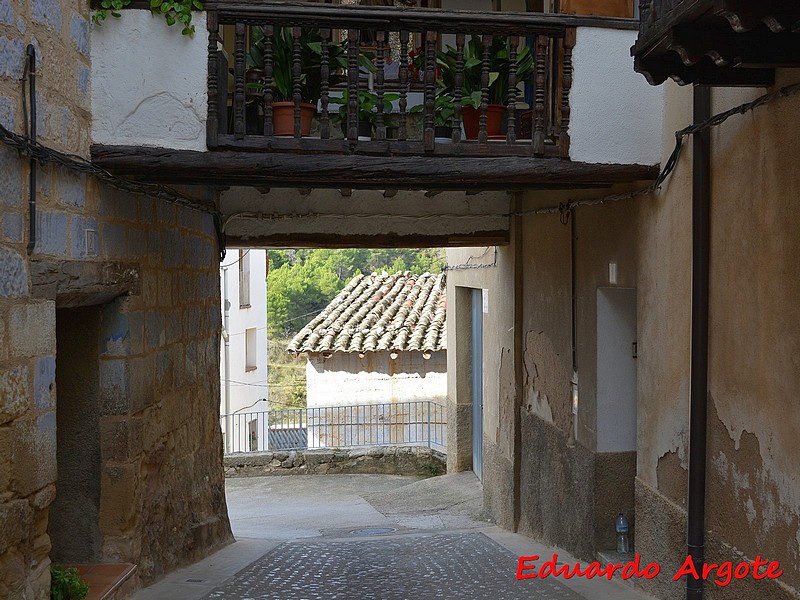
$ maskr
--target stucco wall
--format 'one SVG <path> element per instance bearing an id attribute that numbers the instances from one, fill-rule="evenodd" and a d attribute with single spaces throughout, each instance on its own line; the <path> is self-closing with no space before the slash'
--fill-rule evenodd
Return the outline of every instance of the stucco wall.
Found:
<path id="1" fill-rule="evenodd" d="M 55 375 L 59 365 L 56 322 L 62 306 L 100 305 L 100 327 L 96 342 L 97 394 L 91 399 L 99 421 L 100 475 L 92 484 L 100 487 L 99 522 L 102 560 L 134 562 L 144 583 L 188 561 L 198 558 L 231 539 L 225 504 L 219 424 L 218 345 L 220 318 L 216 237 L 211 216 L 98 186 L 97 182 L 49 164 L 38 169 L 37 243 L 31 258 L 26 255 L 28 220 L 28 160 L 0 145 L 0 475 L 0 598 L 49 598 L 50 511 L 57 495 L 58 393 Z M 63 151 L 87 157 L 90 140 L 90 47 L 88 3 L 72 0 L 0 3 L 0 121 L 19 134 L 24 130 L 20 83 L 25 45 L 31 41 L 38 49 L 37 101 L 40 142 Z M 86 252 L 86 229 L 96 232 L 96 253 Z M 113 289 L 122 296 L 112 301 L 104 289 Z M 74 346 L 66 352 L 86 352 Z"/>
<path id="2" fill-rule="evenodd" d="M 334 352 L 329 359 L 317 354 L 310 355 L 306 365 L 307 403 L 308 408 L 381 403 L 393 403 L 430 400 L 443 403 L 447 393 L 447 351 L 432 352 L 430 358 L 426 360 L 420 352 L 399 352 L 396 359 L 392 359 L 389 352 L 367 352 L 362 359 L 355 353 Z"/>
<path id="3" fill-rule="evenodd" d="M 92 64 L 91 79 L 92 136 L 94 143 L 108 145 L 135 145 L 204 151 L 207 111 L 207 38 L 205 12 L 196 12 L 192 17 L 197 31 L 193 37 L 180 35 L 179 24 L 169 28 L 162 17 L 151 15 L 150 10 L 126 10 L 120 19 L 108 18 L 101 27 L 91 25 Z"/>
<path id="4" fill-rule="evenodd" d="M 800 272 L 798 268 L 800 210 L 796 201 L 800 180 L 795 164 L 800 151 L 795 120 L 800 100 L 791 98 L 730 120 L 715 130 L 712 139 L 712 187 L 708 487 L 706 511 L 710 540 L 707 556 L 716 563 L 741 555 L 751 560 L 757 555 L 780 561 L 785 571 L 778 583 L 761 583 L 758 590 L 744 585 L 712 590 L 713 598 L 789 597 L 786 586 L 800 589 L 800 478 L 796 392 L 800 379 L 797 359 L 800 348 Z M 685 554 L 685 540 L 678 534 L 684 528 L 688 432 L 690 281 L 691 152 L 687 152 L 668 186 L 646 206 L 640 242 L 642 261 L 640 284 L 642 307 L 639 323 L 643 343 L 640 372 L 641 421 L 637 495 L 654 505 L 673 506 L 671 519 L 654 518 L 646 525 L 639 523 L 639 547 L 645 560 L 673 560 Z M 691 91 L 667 83 L 667 123 L 664 134 L 664 153 L 672 149 L 673 131 L 691 122 Z M 719 112 L 763 94 L 764 90 L 712 90 L 713 112 Z M 680 598 L 681 584 L 669 584 L 658 591 L 663 597 Z M 797 74 L 779 73 L 778 86 L 794 82 Z"/>
<path id="5" fill-rule="evenodd" d="M 649 86 L 643 78 L 634 72 L 630 49 L 636 39 L 637 31 L 579 27 L 573 54 L 573 84 L 570 95 L 570 158 L 575 161 L 594 163 L 655 164 L 659 162 L 661 151 L 661 124 L 663 116 L 663 89 Z"/>

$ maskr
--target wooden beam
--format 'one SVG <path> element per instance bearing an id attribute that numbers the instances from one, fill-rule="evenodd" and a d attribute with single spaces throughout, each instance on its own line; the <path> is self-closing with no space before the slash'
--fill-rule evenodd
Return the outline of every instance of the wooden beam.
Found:
<path id="1" fill-rule="evenodd" d="M 124 146 L 111 147 L 94 145 L 92 149 L 93 163 L 118 175 L 144 181 L 195 184 L 249 185 L 253 186 L 372 189 L 454 190 L 563 189 L 604 186 L 612 184 L 656 179 L 659 170 L 657 165 L 593 164 L 558 159 L 513 157 L 495 158 L 385 157 L 334 155 L 325 156 L 279 153 L 223 152 L 205 152 Z"/>
<path id="2" fill-rule="evenodd" d="M 508 231 L 483 231 L 468 235 L 462 234 L 452 236 L 444 235 L 428 235 L 356 234 L 348 235 L 309 233 L 299 233 L 272 235 L 257 237 L 236 237 L 235 229 L 226 239 L 229 246 L 272 248 L 409 248 L 454 247 L 480 247 L 500 245 L 508 245 L 510 237 Z"/>

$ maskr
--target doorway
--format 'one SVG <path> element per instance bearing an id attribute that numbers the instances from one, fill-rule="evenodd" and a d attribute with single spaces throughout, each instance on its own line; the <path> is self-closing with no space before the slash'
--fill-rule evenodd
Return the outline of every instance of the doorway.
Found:
<path id="1" fill-rule="evenodd" d="M 472 432 L 473 470 L 479 480 L 483 480 L 482 471 L 483 393 L 483 289 L 473 289 L 471 297 L 471 370 L 472 376 L 471 380 L 472 396 Z"/>
<path id="2" fill-rule="evenodd" d="M 99 521 L 101 482 L 100 418 L 99 387 L 99 337 L 101 317 L 101 306 L 56 309 L 56 376 L 57 466 L 56 497 L 49 514 L 48 532 L 52 542 L 51 560 L 55 563 L 85 563 L 100 562 L 102 555 L 102 540 Z"/>

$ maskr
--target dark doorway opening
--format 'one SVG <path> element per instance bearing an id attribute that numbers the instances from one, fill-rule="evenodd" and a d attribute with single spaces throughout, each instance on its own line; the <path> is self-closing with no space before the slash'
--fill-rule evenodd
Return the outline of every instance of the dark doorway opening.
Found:
<path id="1" fill-rule="evenodd" d="M 100 512 L 101 471 L 99 379 L 99 337 L 101 314 L 101 306 L 57 309 L 56 315 L 57 352 L 56 361 L 57 411 L 57 464 L 56 499 L 50 510 L 48 530 L 52 544 L 51 559 L 56 563 L 82 563 L 99 562 L 102 555 L 102 540 L 99 517 Z"/>

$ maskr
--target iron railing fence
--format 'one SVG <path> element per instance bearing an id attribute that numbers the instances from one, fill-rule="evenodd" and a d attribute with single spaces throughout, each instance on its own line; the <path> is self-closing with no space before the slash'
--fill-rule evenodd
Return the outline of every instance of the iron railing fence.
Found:
<path id="1" fill-rule="evenodd" d="M 220 416 L 220 422 L 224 439 L 226 453 L 241 452 L 397 445 L 410 446 L 426 446 L 444 452 L 446 448 L 447 427 L 445 406 L 433 401 L 425 400 L 406 402 L 273 410 L 256 412 L 240 412 Z"/>

